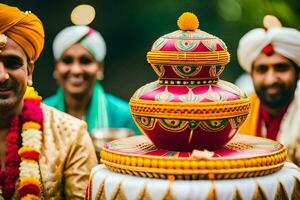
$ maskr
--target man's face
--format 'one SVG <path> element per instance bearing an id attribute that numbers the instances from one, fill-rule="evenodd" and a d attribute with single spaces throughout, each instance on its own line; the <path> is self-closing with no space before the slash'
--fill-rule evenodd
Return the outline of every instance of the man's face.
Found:
<path id="1" fill-rule="evenodd" d="M 287 105 L 292 99 L 294 95 L 297 84 L 298 77 L 298 73 L 296 70 L 296 66 L 290 61 L 284 57 L 279 54 L 275 53 L 270 56 L 268 56 L 263 53 L 261 53 L 254 62 L 253 65 L 251 74 L 255 89 L 255 90 L 263 105 L 272 108 L 281 108 Z"/>
<path id="2" fill-rule="evenodd" d="M 2 50 L 0 54 L 0 112 L 10 110 L 14 110 L 20 108 L 23 97 L 26 90 L 27 85 L 27 81 L 32 79 L 32 73 L 34 66 L 33 64 L 29 64 L 25 53 L 21 47 L 17 43 L 12 40 L 8 38 L 7 42 L 5 46 Z"/>
<path id="3" fill-rule="evenodd" d="M 73 45 L 68 49 L 64 53 L 61 58 L 57 62 L 55 71 L 56 75 L 56 79 L 65 92 L 73 96 L 79 96 L 88 94 L 92 91 L 92 87 L 96 79 L 96 75 L 99 70 L 103 70 L 99 64 L 88 50 L 83 46 L 79 43 Z"/>

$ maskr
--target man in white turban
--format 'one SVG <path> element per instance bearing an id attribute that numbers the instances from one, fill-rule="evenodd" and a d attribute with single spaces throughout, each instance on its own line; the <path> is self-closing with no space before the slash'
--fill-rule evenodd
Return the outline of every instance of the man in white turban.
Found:
<path id="1" fill-rule="evenodd" d="M 55 64 L 54 77 L 59 85 L 59 87 L 56 94 L 44 100 L 44 103 L 57 109 L 72 115 L 87 122 L 88 126 L 88 132 L 91 133 L 103 128 L 127 128 L 139 133 L 130 113 L 128 102 L 121 99 L 106 92 L 99 81 L 103 79 L 104 67 L 104 61 L 106 54 L 106 45 L 104 39 L 98 31 L 88 26 L 74 25 L 65 28 L 56 35 L 53 44 L 53 52 L 55 60 Z"/>
<path id="2" fill-rule="evenodd" d="M 295 96 L 295 92 L 300 73 L 299 69 L 300 65 L 300 32 L 295 29 L 278 26 L 280 22 L 269 16 L 269 18 L 264 19 L 266 29 L 258 28 L 250 31 L 241 38 L 238 48 L 238 60 L 243 69 L 250 74 L 255 88 L 255 93 L 250 96 L 252 103 L 252 107 L 249 116 L 238 132 L 242 134 L 247 134 L 260 136 L 279 141 L 288 147 L 289 158 L 299 166 L 300 164 L 300 100 Z"/>

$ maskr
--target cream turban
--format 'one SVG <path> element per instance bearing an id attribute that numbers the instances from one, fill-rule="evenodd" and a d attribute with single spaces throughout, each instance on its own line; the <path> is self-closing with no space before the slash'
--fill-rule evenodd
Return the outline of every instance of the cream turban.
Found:
<path id="1" fill-rule="evenodd" d="M 35 15 L 30 12 L 21 12 L 18 8 L 5 5 L 6 4 L 0 4 L 0 34 L 4 34 L 3 33 L 20 45 L 23 48 L 30 60 L 36 61 L 38 58 L 43 48 L 44 44 L 44 30 L 41 21 Z"/>
<path id="2" fill-rule="evenodd" d="M 67 27 L 57 34 L 57 35 L 54 40 L 53 45 L 53 49 L 54 57 L 56 60 L 60 59 L 60 58 L 65 51 L 66 50 L 74 44 L 80 42 L 95 58 L 98 62 L 102 62 L 104 60 L 106 53 L 106 45 L 104 40 L 100 33 L 91 28 L 87 26 L 76 25 L 74 26 Z"/>
<path id="3" fill-rule="evenodd" d="M 298 30 L 290 28 L 280 27 L 282 28 L 271 28 L 266 31 L 262 28 L 258 28 L 250 31 L 244 35 L 241 39 L 239 43 L 238 50 L 237 49 L 238 60 L 242 68 L 249 73 L 251 71 L 253 62 L 256 58 L 268 44 L 272 44 L 274 51 L 279 54 L 293 61 L 300 67 L 300 33 Z"/>

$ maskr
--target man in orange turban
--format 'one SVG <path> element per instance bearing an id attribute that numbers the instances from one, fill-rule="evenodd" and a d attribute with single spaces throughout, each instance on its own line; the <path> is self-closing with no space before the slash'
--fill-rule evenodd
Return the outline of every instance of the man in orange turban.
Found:
<path id="1" fill-rule="evenodd" d="M 38 58 L 43 48 L 44 44 L 44 30 L 41 21 L 34 14 L 29 11 L 25 12 L 20 11 L 17 7 L 11 7 L 0 3 L 0 34 L 4 34 L 21 46 L 26 53 L 30 61 L 36 61 Z"/>
<path id="2" fill-rule="evenodd" d="M 89 175 L 91 168 L 97 164 L 97 160 L 91 140 L 86 130 L 86 123 L 69 115 L 47 106 L 41 103 L 41 98 L 32 87 L 32 76 L 34 68 L 34 63 L 38 58 L 43 48 L 44 42 L 44 30 L 41 22 L 35 15 L 30 12 L 22 12 L 18 8 L 0 4 L 0 156 L 1 160 L 0 165 L 0 199 L 84 199 L 85 189 L 88 183 Z"/>

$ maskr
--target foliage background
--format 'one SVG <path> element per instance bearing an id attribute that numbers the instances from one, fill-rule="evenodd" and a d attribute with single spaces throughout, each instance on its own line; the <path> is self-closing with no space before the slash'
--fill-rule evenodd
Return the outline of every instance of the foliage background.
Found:
<path id="1" fill-rule="evenodd" d="M 95 7 L 96 11 L 96 17 L 90 26 L 100 31 L 107 43 L 108 51 L 105 61 L 105 78 L 103 82 L 105 90 L 124 99 L 128 100 L 136 89 L 149 82 L 156 80 L 156 76 L 146 61 L 146 54 L 150 49 L 153 42 L 162 35 L 177 30 L 176 20 L 182 12 L 189 11 L 193 12 L 198 16 L 200 23 L 200 29 L 222 38 L 227 45 L 231 54 L 231 61 L 227 66 L 221 78 L 232 82 L 243 72 L 239 66 L 236 59 L 236 51 L 239 39 L 248 31 L 253 28 L 262 26 L 263 15 L 270 14 L 276 15 L 281 21 L 283 25 L 300 29 L 300 5 L 299 0 L 153 0 L 149 1 L 143 0 L 88 0 L 84 1 L 80 0 L 29 0 L 23 1 L 1 0 L 1 3 L 19 7 L 22 10 L 30 10 L 40 17 L 44 25 L 46 37 L 45 47 L 39 60 L 36 65 L 36 69 L 34 73 L 34 85 L 39 91 L 43 98 L 55 93 L 56 87 L 55 81 L 52 77 L 53 65 L 52 42 L 56 34 L 65 27 L 71 25 L 70 14 L 73 8 L 80 4 L 89 4 Z"/>

